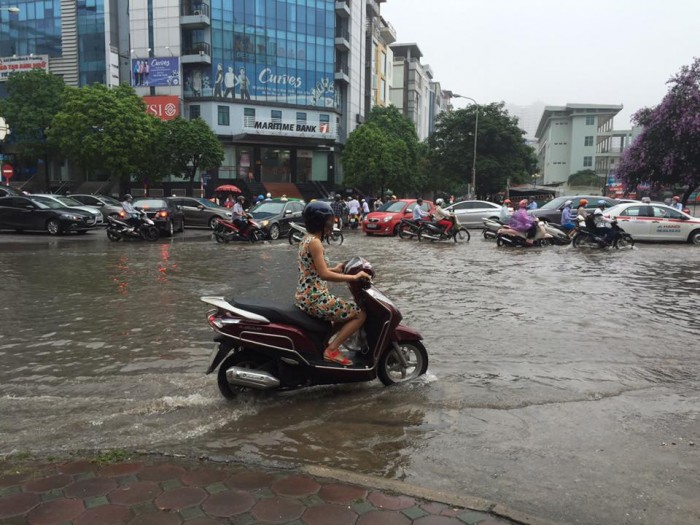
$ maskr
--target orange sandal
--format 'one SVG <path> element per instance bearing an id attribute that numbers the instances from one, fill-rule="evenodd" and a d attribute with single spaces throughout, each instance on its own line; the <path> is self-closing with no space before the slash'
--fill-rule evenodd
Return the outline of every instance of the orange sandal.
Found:
<path id="1" fill-rule="evenodd" d="M 324 361 L 333 362 L 345 366 L 349 366 L 353 364 L 351 360 L 341 354 L 340 350 L 338 349 L 331 351 L 326 349 L 323 355 Z"/>

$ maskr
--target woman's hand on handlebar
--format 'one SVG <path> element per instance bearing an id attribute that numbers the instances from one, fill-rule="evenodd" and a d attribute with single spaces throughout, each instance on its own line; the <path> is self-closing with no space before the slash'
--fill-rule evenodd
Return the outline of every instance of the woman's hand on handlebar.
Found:
<path id="1" fill-rule="evenodd" d="M 359 272 L 353 276 L 355 281 L 356 280 L 362 280 L 371 281 L 371 276 L 365 272 L 361 271 Z"/>

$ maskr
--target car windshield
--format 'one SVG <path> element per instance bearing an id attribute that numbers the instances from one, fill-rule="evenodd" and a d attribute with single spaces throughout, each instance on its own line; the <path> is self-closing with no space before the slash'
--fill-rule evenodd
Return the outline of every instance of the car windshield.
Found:
<path id="1" fill-rule="evenodd" d="M 167 202 L 161 199 L 141 199 L 143 200 L 138 200 L 133 203 L 134 207 L 145 209 L 154 209 L 167 208 L 168 206 Z"/>
<path id="2" fill-rule="evenodd" d="M 221 207 L 204 198 L 200 198 L 196 199 L 198 203 L 206 207 L 211 208 L 221 208 Z"/>
<path id="3" fill-rule="evenodd" d="M 63 196 L 58 196 L 54 198 L 63 204 L 67 206 L 84 206 L 84 204 L 72 198 Z"/>
<path id="4" fill-rule="evenodd" d="M 98 198 L 98 199 L 105 203 L 105 204 L 115 206 L 121 206 L 121 203 L 116 199 L 112 197 L 106 196 L 102 196 Z"/>
<path id="5" fill-rule="evenodd" d="M 259 204 L 252 208 L 250 212 L 253 217 L 258 218 L 263 218 L 272 216 L 277 215 L 281 213 L 284 207 L 284 203 L 270 202 L 264 202 Z"/>
<path id="6" fill-rule="evenodd" d="M 395 213 L 402 211 L 406 204 L 405 202 L 399 201 L 394 202 L 390 202 L 386 203 L 380 207 L 378 211 L 382 212 Z"/>
<path id="7" fill-rule="evenodd" d="M 34 197 L 30 199 L 33 203 L 37 204 L 40 208 L 44 209 L 48 208 L 49 209 L 62 209 L 67 207 L 61 203 L 57 202 L 50 198 L 44 197 Z"/>
<path id="8" fill-rule="evenodd" d="M 548 210 L 557 209 L 561 207 L 567 200 L 574 200 L 569 197 L 558 197 L 546 203 L 539 208 L 543 210 Z"/>

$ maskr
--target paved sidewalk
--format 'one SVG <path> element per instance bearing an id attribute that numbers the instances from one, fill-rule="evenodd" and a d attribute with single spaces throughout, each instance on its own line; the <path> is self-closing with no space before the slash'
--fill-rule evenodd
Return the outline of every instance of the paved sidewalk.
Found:
<path id="1" fill-rule="evenodd" d="M 295 471 L 281 471 L 175 458 L 158 458 L 135 455 L 124 462 L 105 464 L 84 459 L 72 461 L 46 462 L 0 461 L 0 523 L 10 525 L 28 524 L 37 525 L 176 525 L 253 524 L 338 525 L 507 525 L 513 523 L 489 514 L 300 473 Z"/>

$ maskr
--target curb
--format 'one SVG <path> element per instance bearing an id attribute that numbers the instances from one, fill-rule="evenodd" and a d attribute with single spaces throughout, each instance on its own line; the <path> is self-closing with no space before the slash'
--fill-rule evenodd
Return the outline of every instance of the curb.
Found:
<path id="1" fill-rule="evenodd" d="M 485 499 L 471 495 L 454 493 L 425 488 L 397 480 L 376 477 L 340 469 L 311 465 L 299 465 L 296 469 L 309 475 L 321 478 L 327 478 L 353 484 L 392 492 L 417 498 L 488 513 L 525 525 L 561 525 L 561 523 L 547 520 L 529 515 L 511 508 L 506 505 L 495 503 Z"/>

